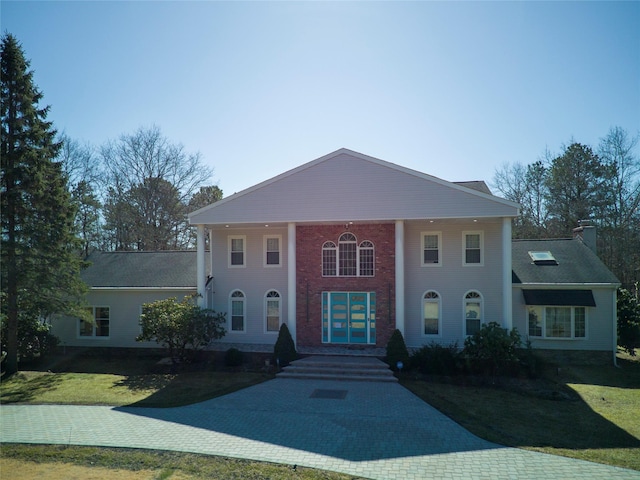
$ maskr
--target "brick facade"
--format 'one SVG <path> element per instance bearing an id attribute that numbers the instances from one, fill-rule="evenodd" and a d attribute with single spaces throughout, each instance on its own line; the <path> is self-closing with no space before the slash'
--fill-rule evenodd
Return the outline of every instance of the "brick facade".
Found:
<path id="1" fill-rule="evenodd" d="M 376 292 L 376 346 L 385 347 L 395 327 L 395 241 L 395 224 L 357 224 L 349 226 L 348 231 L 356 236 L 358 243 L 367 240 L 374 244 L 375 252 L 375 272 L 373 277 L 322 277 L 322 245 L 327 241 L 332 241 L 337 244 L 339 236 L 347 231 L 344 225 L 296 226 L 297 306 L 297 343 L 301 346 L 322 346 L 322 291 Z"/>

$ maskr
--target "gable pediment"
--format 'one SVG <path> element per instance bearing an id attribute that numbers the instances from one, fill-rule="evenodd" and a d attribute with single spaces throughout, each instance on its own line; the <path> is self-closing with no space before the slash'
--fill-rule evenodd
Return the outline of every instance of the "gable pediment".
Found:
<path id="1" fill-rule="evenodd" d="M 387 221 L 399 219 L 493 217 L 516 216 L 518 211 L 516 204 L 492 195 L 348 150 L 342 149 L 303 165 L 190 214 L 190 224 L 215 224 L 280 222 Z"/>

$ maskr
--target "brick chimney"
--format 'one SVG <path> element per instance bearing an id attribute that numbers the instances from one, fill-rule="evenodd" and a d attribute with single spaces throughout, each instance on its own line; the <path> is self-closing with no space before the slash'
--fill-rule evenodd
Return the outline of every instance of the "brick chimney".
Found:
<path id="1" fill-rule="evenodd" d="M 595 253 L 597 253 L 596 242 L 596 227 L 591 225 L 588 220 L 579 220 L 579 227 L 573 229 L 573 238 L 581 241 Z"/>

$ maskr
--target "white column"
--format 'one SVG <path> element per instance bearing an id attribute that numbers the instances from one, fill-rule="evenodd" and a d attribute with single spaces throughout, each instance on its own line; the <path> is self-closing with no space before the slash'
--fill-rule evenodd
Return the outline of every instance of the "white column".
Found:
<path id="1" fill-rule="evenodd" d="M 512 281 L 512 227 L 511 218 L 504 217 L 502 225 L 502 251 L 503 269 L 502 273 L 503 293 L 503 327 L 511 330 L 513 327 L 512 316 L 513 312 L 512 308 L 512 298 L 513 294 Z"/>
<path id="2" fill-rule="evenodd" d="M 395 225 L 395 289 L 396 293 L 395 297 L 396 309 L 395 307 L 396 321 L 396 327 L 404 336 L 405 318 L 405 311 L 404 278 L 405 280 L 404 266 L 405 262 L 404 257 L 404 221 L 400 220 L 396 220 Z"/>
<path id="3" fill-rule="evenodd" d="M 287 239 L 288 243 L 288 269 L 287 273 L 288 283 L 288 327 L 294 342 L 297 346 L 296 327 L 296 223 L 289 223 Z"/>
<path id="4" fill-rule="evenodd" d="M 205 261 L 205 226 L 201 224 L 197 225 L 197 294 L 198 292 L 197 304 L 202 308 L 206 308 L 206 297 L 205 284 L 206 280 Z"/>

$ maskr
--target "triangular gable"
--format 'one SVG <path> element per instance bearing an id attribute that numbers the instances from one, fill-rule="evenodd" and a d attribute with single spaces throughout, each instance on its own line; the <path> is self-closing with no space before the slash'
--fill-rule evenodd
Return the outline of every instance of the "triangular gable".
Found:
<path id="1" fill-rule="evenodd" d="M 387 221 L 399 219 L 426 219 L 501 217 L 515 217 L 518 213 L 517 204 L 498 197 L 459 185 L 413 170 L 345 149 L 344 148 L 284 173 L 224 199 L 189 215 L 190 224 L 229 224 L 252 223 L 356 221 Z"/>

